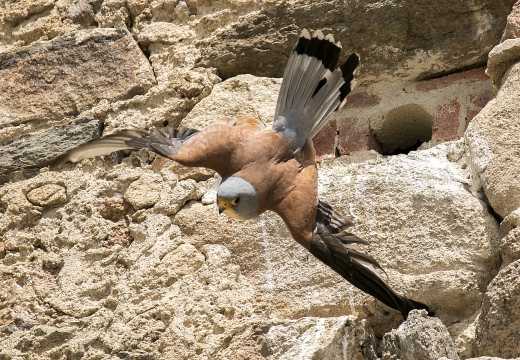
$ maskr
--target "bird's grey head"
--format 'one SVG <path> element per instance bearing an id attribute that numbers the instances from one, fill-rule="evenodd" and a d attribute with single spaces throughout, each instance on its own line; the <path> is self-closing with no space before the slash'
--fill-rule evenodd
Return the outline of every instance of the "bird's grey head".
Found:
<path id="1" fill-rule="evenodd" d="M 219 212 L 224 214 L 230 217 L 242 220 L 254 218 L 254 217 L 258 216 L 258 207 L 259 203 L 257 191 L 251 183 L 239 177 L 232 176 L 223 180 L 219 187 L 217 194 L 217 204 L 219 208 Z"/>

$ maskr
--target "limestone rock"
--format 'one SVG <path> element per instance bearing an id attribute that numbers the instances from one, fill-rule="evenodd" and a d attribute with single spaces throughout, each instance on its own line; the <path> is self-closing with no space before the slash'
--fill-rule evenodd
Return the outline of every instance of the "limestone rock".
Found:
<path id="1" fill-rule="evenodd" d="M 480 180 L 486 195 L 492 207 L 501 217 L 505 217 L 520 206 L 520 182 L 516 181 L 517 170 L 520 166 L 520 143 L 516 140 L 520 131 L 520 124 L 517 120 L 517 115 L 520 111 L 520 102 L 518 102 L 518 94 L 520 90 L 520 63 L 516 63 L 510 69 L 507 76 L 503 81 L 501 88 L 494 99 L 475 117 L 468 127 L 465 136 L 469 161 Z"/>
<path id="2" fill-rule="evenodd" d="M 240 75 L 216 85 L 213 89 L 211 95 L 201 100 L 183 120 L 181 124 L 182 126 L 200 129 L 210 124 L 220 117 L 237 117 L 249 115 L 254 117 L 259 120 L 265 125 L 269 125 L 272 123 L 279 89 L 281 85 L 281 79 L 261 78 L 250 75 Z M 224 108 L 221 104 L 225 104 Z"/>
<path id="3" fill-rule="evenodd" d="M 502 269 L 490 284 L 486 292 L 482 309 L 482 313 L 477 321 L 475 351 L 476 355 L 488 355 L 497 356 L 505 358 L 516 358 L 520 357 L 520 350 L 518 346 L 519 341 L 519 334 L 517 330 L 520 326 L 520 260 L 516 260 Z"/>
<path id="4" fill-rule="evenodd" d="M 25 136 L 0 146 L 0 151 L 2 155 L 0 158 L 0 183 L 4 182 L 13 177 L 15 171 L 25 169 L 29 172 L 31 168 L 46 166 L 53 159 L 70 149 L 78 146 L 92 139 L 99 137 L 100 123 L 98 120 L 90 118 L 80 118 L 70 123 L 66 126 L 58 126 L 31 134 L 31 136 Z M 7 142 L 6 136 L 4 137 L 2 142 Z"/>
<path id="5" fill-rule="evenodd" d="M 500 258 L 498 225 L 486 208 L 485 204 L 468 191 L 471 180 L 464 168 L 464 160 L 461 156 L 463 147 L 462 141 L 444 143 L 428 150 L 412 152 L 407 156 L 382 157 L 374 155 L 372 159 L 358 163 L 349 157 L 323 162 L 320 168 L 320 194 L 325 198 L 339 211 L 355 220 L 354 233 L 370 242 L 368 250 L 380 263 L 388 274 L 391 282 L 395 281 L 396 289 L 414 299 L 426 303 L 448 326 L 453 320 L 468 317 L 479 309 L 485 288 L 498 268 Z"/>
<path id="6" fill-rule="evenodd" d="M 507 18 L 507 22 L 501 41 L 508 39 L 516 38 L 520 38 L 520 1 L 517 1 L 513 6 L 511 12 Z"/>
<path id="7" fill-rule="evenodd" d="M 92 106 L 102 99 L 114 100 L 128 98 L 145 92 L 156 82 L 149 64 L 128 31 L 112 29 L 95 29 L 73 32 L 46 42 L 36 43 L 12 52 L 0 54 L 0 121 L 4 124 L 14 124 L 42 119 L 54 119 L 78 114 L 83 110 Z"/>
<path id="8" fill-rule="evenodd" d="M 426 360 L 436 360 L 444 356 L 454 359 L 459 359 L 453 342 L 447 329 L 438 318 L 428 317 L 425 310 L 414 310 L 409 315 L 408 319 L 396 329 L 386 334 L 384 338 L 383 353 L 382 360 L 388 360 L 396 358 L 403 360 L 413 360 L 417 359 Z"/>
<path id="9" fill-rule="evenodd" d="M 505 359 L 496 357 L 482 356 L 481 357 L 475 358 L 466 358 L 466 360 L 507 360 Z M 437 360 L 455 360 L 453 359 L 449 359 L 446 357 L 442 357 Z"/>
<path id="10" fill-rule="evenodd" d="M 4 276 L 18 270 L 12 266 L 30 256 L 38 266 L 31 274 L 47 274 L 37 285 L 38 296 L 46 300 L 36 309 L 30 309 L 34 298 L 24 289 L 30 283 L 20 283 L 25 296 L 0 312 L 10 331 L 9 339 L 0 354 L 19 354 L 20 341 L 25 341 L 23 351 L 37 351 L 27 341 L 48 342 L 59 320 L 69 324 L 67 341 L 40 349 L 43 357 L 65 351 L 88 356 L 100 353 L 94 341 L 101 341 L 110 353 L 159 355 L 186 358 L 201 356 L 221 358 L 244 351 L 257 357 L 291 356 L 305 350 L 318 356 L 342 359 L 345 340 L 353 358 L 376 357 L 367 344 L 374 344 L 368 335 L 372 330 L 380 336 L 401 321 L 400 316 L 354 288 L 293 241 L 283 223 L 276 215 L 267 214 L 255 221 L 239 222 L 218 215 L 215 206 L 192 201 L 174 211 L 161 201 L 182 201 L 174 195 L 175 189 L 185 189 L 196 198 L 213 186 L 214 178 L 203 180 L 168 178 L 166 168 L 157 174 L 135 166 L 131 156 L 117 165 L 110 158 L 86 160 L 57 172 L 43 172 L 32 179 L 4 185 L 0 201 L 8 206 L 0 229 L 11 240 L 5 244 Z M 428 304 L 448 323 L 464 317 L 468 311 L 478 306 L 482 284 L 493 269 L 493 252 L 487 241 L 495 239 L 496 226 L 477 199 L 464 189 L 461 178 L 465 173 L 447 158 L 447 153 L 461 148 L 461 143 L 452 143 L 395 160 L 371 156 L 356 164 L 344 158 L 322 165 L 319 190 L 341 211 L 357 220 L 356 233 L 372 242 L 369 251 L 383 264 L 395 289 Z M 109 199 L 122 197 L 129 187 L 144 178 L 162 184 L 159 199 L 153 207 L 132 212 Z M 40 208 L 30 203 L 18 187 L 31 188 L 50 179 L 66 186 L 70 201 L 52 208 Z M 366 323 L 355 320 L 348 322 L 339 317 L 350 314 L 368 318 Z M 118 211 L 128 211 L 128 216 L 109 217 L 107 206 Z M 146 182 L 134 189 L 151 195 Z M 297 331 L 297 338 L 284 338 L 286 331 Z M 31 220 L 26 216 L 31 211 L 40 212 Z M 260 334 L 255 325 L 267 323 Z M 228 350 L 220 350 L 226 342 L 230 344 Z M 400 207 L 391 194 L 398 194 Z M 50 327 L 41 332 L 41 323 Z M 292 321 L 304 317 L 313 319 Z M 370 207 L 368 201 L 379 206 Z"/>
<path id="11" fill-rule="evenodd" d="M 263 342 L 261 352 L 264 357 L 276 359 L 316 359 L 341 360 L 345 359 L 354 360 L 377 360 L 375 349 L 374 337 L 370 329 L 366 325 L 366 321 L 361 321 L 352 316 L 333 318 L 304 318 L 297 320 L 288 320 L 273 324 L 268 329 L 263 336 Z"/>
<path id="12" fill-rule="evenodd" d="M 225 79 L 244 73 L 260 76 L 281 77 L 283 69 L 278 64 L 286 63 L 288 55 L 302 28 L 330 30 L 345 48 L 358 52 L 364 61 L 360 72 L 361 82 L 379 80 L 383 77 L 414 79 L 428 78 L 440 73 L 447 73 L 486 61 L 486 54 L 498 41 L 514 0 L 479 3 L 465 1 L 454 3 L 449 1 L 437 2 L 435 7 L 412 1 L 390 1 L 371 3 L 360 1 L 350 1 L 347 6 L 341 3 L 318 1 L 307 3 L 296 1 L 279 2 L 269 1 L 244 12 L 241 2 L 225 10 L 215 11 L 212 15 L 200 19 L 200 32 L 207 36 L 200 42 L 203 47 L 200 65 L 216 67 Z M 197 9 L 206 3 L 197 1 Z M 327 14 L 327 16 L 309 16 L 309 14 Z M 232 17 L 233 11 L 241 15 L 236 18 Z"/>
<path id="13" fill-rule="evenodd" d="M 359 81 L 364 84 L 342 116 L 364 112 L 350 123 L 338 116 L 324 141 L 332 147 L 331 155 L 351 153 L 350 140 L 372 134 L 361 131 L 404 104 L 423 104 L 439 141 L 455 139 L 493 93 L 480 68 L 498 39 L 513 0 L 440 2 L 433 7 L 423 2 L 402 1 L 350 2 L 253 1 L 23 0 L 0 3 L 0 247 L 0 358 L 91 358 L 258 359 L 293 358 L 360 359 L 381 357 L 383 335 L 403 322 L 399 314 L 359 291 L 293 241 L 282 220 L 272 213 L 244 223 L 219 216 L 214 203 L 218 177 L 211 171 L 169 165 L 143 151 L 126 152 L 66 165 L 57 172 L 44 168 L 52 158 L 83 142 L 127 127 L 203 126 L 221 116 L 253 115 L 269 126 L 281 79 L 256 78 L 251 75 L 281 76 L 291 49 L 302 27 L 334 33 L 346 50 L 359 51 L 363 60 Z M 489 111 L 466 138 L 467 148 L 457 141 L 405 155 L 382 157 L 374 153 L 361 153 L 320 164 L 320 194 L 357 224 L 351 230 L 371 243 L 365 248 L 382 264 L 394 289 L 412 298 L 427 303 L 448 327 L 461 354 L 505 355 L 492 346 L 494 328 L 505 338 L 515 342 L 516 318 L 507 319 L 507 304 L 515 305 L 516 237 L 514 169 L 517 149 L 509 141 L 516 138 L 515 66 L 506 75 L 494 105 L 505 109 Z M 493 208 L 504 217 L 500 248 L 497 222 L 469 180 L 465 159 L 480 177 Z M 431 335 L 447 332 L 435 319 L 422 319 L 421 345 Z M 506 267 L 489 289 L 482 316 L 475 320 L 486 288 L 499 267 L 500 250 Z M 396 357 L 407 350 L 395 345 L 385 356 Z M 505 304 L 500 302 L 509 289 L 513 295 Z M 380 104 L 375 113 L 362 106 Z M 399 111 L 390 118 L 398 125 Z"/>
<path id="14" fill-rule="evenodd" d="M 114 196 L 116 197 L 109 197 L 105 198 L 101 208 L 100 209 L 100 214 L 103 218 L 108 219 L 114 222 L 116 222 L 124 218 L 127 208 L 124 203 L 123 197 Z"/>
<path id="15" fill-rule="evenodd" d="M 502 264 L 502 268 L 519 259 L 520 259 L 520 208 L 514 211 L 506 217 L 503 221 L 500 226 L 501 233 L 503 236 L 501 240 Z"/>
<path id="16" fill-rule="evenodd" d="M 137 180 L 131 183 L 124 195 L 124 199 L 137 210 L 150 207 L 159 201 L 160 195 L 163 185 L 161 176 L 158 174 L 149 174 L 145 173 Z"/>
<path id="17" fill-rule="evenodd" d="M 501 87 L 504 75 L 511 66 L 520 61 L 520 38 L 516 38 L 512 39 L 507 39 L 492 49 L 489 54 L 488 66 L 486 72 L 492 79 L 495 92 L 497 92 Z"/>
<path id="18" fill-rule="evenodd" d="M 2 2 L 0 5 L 0 32 L 1 34 L 0 51 L 10 51 L 38 40 L 48 40 L 53 38 L 78 29 L 78 25 L 71 22 L 66 14 L 67 8 L 79 0 L 67 0 L 58 2 L 47 0 L 22 0 L 15 2 Z M 89 1 L 94 3 L 100 0 Z"/>
<path id="19" fill-rule="evenodd" d="M 509 232 L 506 236 L 501 239 L 501 247 L 503 263 L 503 266 L 507 266 L 514 261 L 520 259 L 520 228 L 515 228 Z"/>
<path id="20" fill-rule="evenodd" d="M 49 183 L 51 184 L 45 184 L 31 190 L 27 193 L 27 197 L 30 202 L 35 205 L 40 206 L 52 206 L 64 203 L 68 200 L 67 198 L 66 189 L 62 185 Z"/>

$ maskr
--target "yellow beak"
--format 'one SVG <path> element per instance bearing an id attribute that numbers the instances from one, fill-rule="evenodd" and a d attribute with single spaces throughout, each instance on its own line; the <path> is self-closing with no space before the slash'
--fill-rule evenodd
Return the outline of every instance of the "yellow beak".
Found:
<path id="1" fill-rule="evenodd" d="M 229 201 L 226 201 L 221 199 L 217 199 L 217 203 L 219 211 L 219 214 L 221 214 L 226 210 L 231 208 L 231 205 Z"/>

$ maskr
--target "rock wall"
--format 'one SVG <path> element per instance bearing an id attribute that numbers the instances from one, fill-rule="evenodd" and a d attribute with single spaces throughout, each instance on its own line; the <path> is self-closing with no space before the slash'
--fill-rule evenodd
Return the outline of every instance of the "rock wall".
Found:
<path id="1" fill-rule="evenodd" d="M 193 359 L 452 359 L 479 356 L 519 358 L 519 234 L 518 141 L 519 5 L 510 0 L 442 2 L 412 1 L 261 1 L 24 0 L 0 4 L 0 359 L 98 358 Z M 117 153 L 51 171 L 45 165 L 59 154 L 90 139 L 125 128 L 188 126 L 200 128 L 221 116 L 253 115 L 267 124 L 272 120 L 280 79 L 290 51 L 302 27 L 332 32 L 348 51 L 358 51 L 362 60 L 357 87 L 346 106 L 315 139 L 320 157 L 319 194 L 356 222 L 354 232 L 371 243 L 367 248 L 388 273 L 388 281 L 400 292 L 429 305 L 436 315 L 435 319 L 414 311 L 405 323 L 399 314 L 354 288 L 295 243 L 279 218 L 267 213 L 257 220 L 240 222 L 218 215 L 214 203 L 219 179 L 209 170 L 184 168 L 142 151 Z"/>

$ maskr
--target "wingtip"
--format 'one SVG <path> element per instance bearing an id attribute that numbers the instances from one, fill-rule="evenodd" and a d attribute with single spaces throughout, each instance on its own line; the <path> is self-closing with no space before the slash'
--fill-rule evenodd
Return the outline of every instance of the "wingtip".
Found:
<path id="1" fill-rule="evenodd" d="M 409 299 L 405 299 L 406 301 L 406 305 L 404 311 L 402 311 L 402 314 L 405 320 L 406 320 L 410 311 L 415 310 L 426 310 L 428 314 L 428 316 L 435 316 L 435 312 L 431 311 L 428 306 L 421 302 Z"/>

